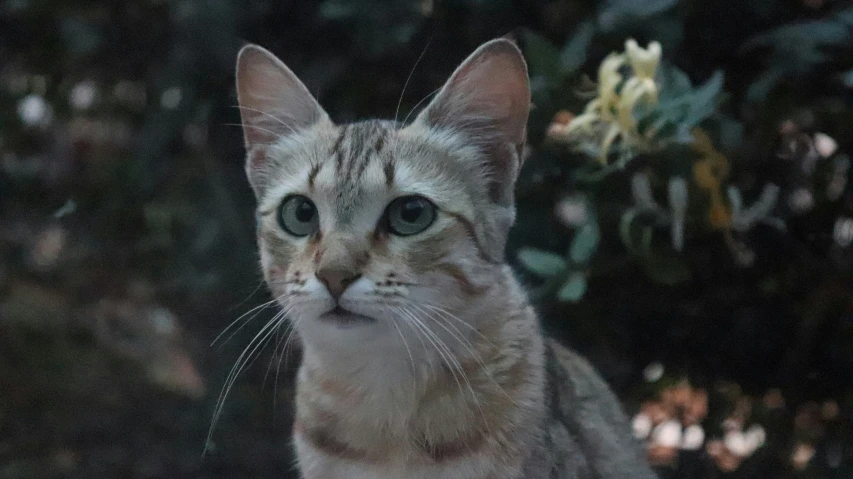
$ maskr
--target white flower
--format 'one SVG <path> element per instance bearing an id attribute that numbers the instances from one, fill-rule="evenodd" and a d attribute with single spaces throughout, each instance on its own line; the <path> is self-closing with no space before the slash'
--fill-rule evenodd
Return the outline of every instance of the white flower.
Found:
<path id="1" fill-rule="evenodd" d="M 179 87 L 170 87 L 163 91 L 160 99 L 160 103 L 162 108 L 171 110 L 175 109 L 179 106 L 183 96 L 182 91 Z"/>
<path id="2" fill-rule="evenodd" d="M 841 247 L 845 247 L 850 246 L 853 241 L 853 218 L 845 217 L 841 217 L 836 220 L 833 231 L 833 237 L 837 245 Z"/>
<path id="3" fill-rule="evenodd" d="M 632 428 L 634 437 L 639 440 L 643 440 L 648 437 L 653 427 L 653 423 L 650 417 L 644 413 L 639 413 L 632 419 Z"/>
<path id="4" fill-rule="evenodd" d="M 810 190 L 806 188 L 798 188 L 793 192 L 789 198 L 789 207 L 796 213 L 802 213 L 812 209 L 814 205 L 814 198 Z"/>
<path id="5" fill-rule="evenodd" d="M 652 383 L 657 381 L 663 377 L 664 371 L 664 366 L 659 362 L 653 362 L 644 368 L 643 373 L 644 379 L 648 382 Z"/>
<path id="6" fill-rule="evenodd" d="M 754 424 L 744 432 L 744 436 L 749 453 L 746 455 L 750 455 L 765 444 L 766 440 L 766 433 L 761 425 Z"/>
<path id="7" fill-rule="evenodd" d="M 756 424 L 749 427 L 746 431 L 732 430 L 726 433 L 724 440 L 726 447 L 733 454 L 742 457 L 747 457 L 753 454 L 759 448 L 764 445 L 766 438 L 766 433 L 760 425 Z"/>
<path id="8" fill-rule="evenodd" d="M 41 126 L 49 124 L 52 119 L 52 110 L 50 106 L 41 96 L 34 94 L 30 94 L 22 99 L 18 104 L 18 114 L 22 122 L 28 126 Z"/>
<path id="9" fill-rule="evenodd" d="M 589 214 L 586 201 L 582 195 L 576 195 L 564 199 L 557 203 L 555 213 L 558 218 L 564 225 L 572 227 L 577 227 L 587 223 Z"/>
<path id="10" fill-rule="evenodd" d="M 653 445 L 671 448 L 677 448 L 681 442 L 682 434 L 681 424 L 677 421 L 673 420 L 669 420 L 662 423 L 655 427 L 651 434 L 651 440 Z"/>
<path id="11" fill-rule="evenodd" d="M 683 431 L 681 443 L 679 448 L 683 450 L 699 450 L 704 443 L 705 435 L 704 431 L 701 426 L 697 424 L 690 425 Z"/>
<path id="12" fill-rule="evenodd" d="M 823 158 L 827 158 L 833 155 L 838 150 L 838 142 L 831 137 L 823 133 L 819 132 L 813 136 L 814 146 L 817 151 Z"/>
<path id="13" fill-rule="evenodd" d="M 75 85 L 72 89 L 69 96 L 69 102 L 74 109 L 81 110 L 85 110 L 91 107 L 97 95 L 97 90 L 93 81 L 84 81 Z"/>
<path id="14" fill-rule="evenodd" d="M 746 439 L 742 431 L 738 430 L 731 430 L 726 433 L 723 440 L 726 447 L 732 454 L 741 457 L 745 457 L 749 455 L 749 448 L 747 444 Z"/>

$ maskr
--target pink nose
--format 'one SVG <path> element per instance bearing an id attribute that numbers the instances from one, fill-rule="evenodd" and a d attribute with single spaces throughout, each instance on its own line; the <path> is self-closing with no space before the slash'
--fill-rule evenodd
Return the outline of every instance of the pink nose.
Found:
<path id="1" fill-rule="evenodd" d="M 328 268 L 324 268 L 316 272 L 317 277 L 324 283 L 332 297 L 337 301 L 349 285 L 356 281 L 362 274 L 349 270 L 336 269 Z"/>

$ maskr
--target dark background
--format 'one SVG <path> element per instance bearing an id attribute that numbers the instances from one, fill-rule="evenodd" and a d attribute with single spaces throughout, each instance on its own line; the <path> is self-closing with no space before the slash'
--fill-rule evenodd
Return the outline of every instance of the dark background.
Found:
<path id="1" fill-rule="evenodd" d="M 582 193 L 597 216 L 601 234 L 591 258 L 577 265 L 586 287 L 580 299 L 560 300 L 558 284 L 518 267 L 542 313 L 545 328 L 589 357 L 622 397 L 631 413 L 681 379 L 711 393 L 710 412 L 703 423 L 708 441 L 721 435 L 720 423 L 743 397 L 756 404 L 748 420 L 765 426 L 768 442 L 732 472 L 701 450 L 660 471 L 674 477 L 853 477 L 853 250 L 845 232 L 853 227 L 853 194 L 844 165 L 853 150 L 853 5 L 842 0 L 605 0 L 302 1 L 170 0 L 120 1 L 8 0 L 0 4 L 0 478 L 293 477 L 289 439 L 291 382 L 299 352 L 280 355 L 269 346 L 235 383 L 205 455 L 204 448 L 216 400 L 234 361 L 271 311 L 263 311 L 227 342 L 210 343 L 232 321 L 269 299 L 256 266 L 252 195 L 242 172 L 243 148 L 233 84 L 235 54 L 246 41 L 261 44 L 281 57 L 303 80 L 337 122 L 373 117 L 407 117 L 480 42 L 510 33 L 517 38 L 530 64 L 535 105 L 530 122 L 530 154 L 518 188 L 519 218 L 507 255 L 514 264 L 522 246 L 564 254 L 578 231 L 554 214 L 556 204 Z M 609 51 L 621 51 L 628 37 L 662 43 L 665 62 L 683 71 L 696 87 L 721 70 L 725 79 L 716 109 L 700 123 L 715 133 L 714 142 L 732 166 L 724 181 L 741 189 L 746 205 L 754 203 L 767 182 L 781 187 L 769 221 L 736 231 L 727 224 L 709 225 L 706 205 L 693 182 L 684 249 L 667 247 L 666 228 L 646 224 L 658 253 L 639 257 L 619 234 L 620 217 L 631 204 L 629 180 L 636 171 L 653 171 L 655 196 L 664 203 L 670 159 L 643 154 L 599 182 L 582 180 L 591 160 L 549 140 L 545 131 L 558 111 L 580 112 L 587 100 L 580 93 Z M 822 136 L 838 144 L 811 172 L 801 166 Z M 792 451 L 805 443 L 815 453 L 804 467 L 792 466 Z M 643 378 L 649 364 L 663 367 L 663 378 Z M 825 194 L 833 177 L 841 193 Z M 813 412 L 835 404 L 837 415 Z M 768 391 L 784 398 L 769 407 Z"/>

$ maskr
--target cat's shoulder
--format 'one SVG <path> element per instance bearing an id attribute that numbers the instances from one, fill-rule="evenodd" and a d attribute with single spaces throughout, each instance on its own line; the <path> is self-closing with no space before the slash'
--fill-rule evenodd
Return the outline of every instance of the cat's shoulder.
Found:
<path id="1" fill-rule="evenodd" d="M 602 395 L 613 396 L 610 388 L 595 368 L 586 358 L 552 338 L 545 339 L 546 368 L 550 381 L 554 381 L 562 393 L 561 396 L 566 395 L 578 399 L 593 397 Z"/>
<path id="2" fill-rule="evenodd" d="M 643 457 L 640 446 L 631 436 L 629 422 L 620 402 L 607 384 L 590 362 L 579 354 L 549 338 L 545 343 L 547 382 L 546 402 L 552 424 L 564 428 L 576 448 L 582 452 L 586 466 L 598 473 L 597 477 L 624 478 L 654 478 Z"/>

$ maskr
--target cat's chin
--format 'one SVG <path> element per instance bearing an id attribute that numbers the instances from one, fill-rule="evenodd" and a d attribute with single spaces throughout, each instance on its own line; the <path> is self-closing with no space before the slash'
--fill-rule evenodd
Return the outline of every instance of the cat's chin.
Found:
<path id="1" fill-rule="evenodd" d="M 340 327 L 355 327 L 361 325 L 371 324 L 376 322 L 376 319 L 371 317 L 352 312 L 337 305 L 335 308 L 319 316 L 319 320 L 321 321 L 330 323 Z"/>

